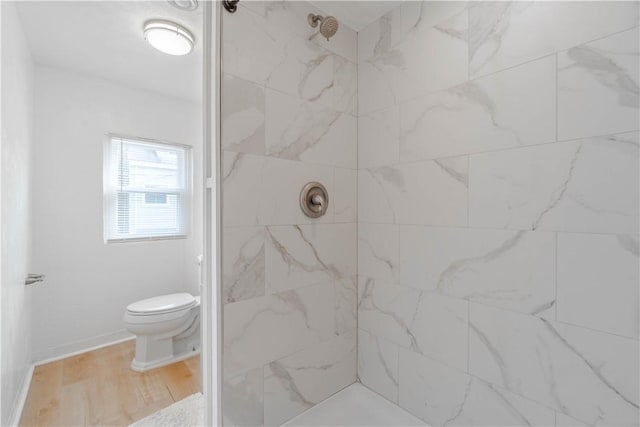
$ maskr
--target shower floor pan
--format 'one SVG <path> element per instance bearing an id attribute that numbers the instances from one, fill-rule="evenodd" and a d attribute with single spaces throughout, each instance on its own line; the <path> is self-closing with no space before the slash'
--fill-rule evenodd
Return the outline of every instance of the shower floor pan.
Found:
<path id="1" fill-rule="evenodd" d="M 287 422 L 282 426 L 287 427 L 316 426 L 333 426 L 337 427 L 358 426 L 425 426 L 425 423 L 394 404 L 358 383 L 355 383 Z"/>

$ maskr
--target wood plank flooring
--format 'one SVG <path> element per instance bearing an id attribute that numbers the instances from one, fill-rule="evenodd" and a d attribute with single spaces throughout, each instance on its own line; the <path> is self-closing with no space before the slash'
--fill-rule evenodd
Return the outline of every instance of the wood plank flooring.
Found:
<path id="1" fill-rule="evenodd" d="M 190 395 L 200 391 L 200 357 L 195 356 L 184 361 L 142 373 L 135 372 L 129 368 L 133 358 L 135 341 L 132 340 L 36 367 L 21 420 L 20 426 L 125 426 Z"/>

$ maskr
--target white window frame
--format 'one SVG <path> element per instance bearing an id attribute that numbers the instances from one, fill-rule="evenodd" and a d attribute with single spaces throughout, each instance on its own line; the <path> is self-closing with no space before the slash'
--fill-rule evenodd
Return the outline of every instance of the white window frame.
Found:
<path id="1" fill-rule="evenodd" d="M 121 134 L 107 133 L 103 148 L 103 235 L 105 244 L 120 243 L 188 239 L 190 232 L 192 209 L 193 170 L 192 159 L 192 147 L 189 145 Z M 114 189 L 111 187 L 112 159 L 111 152 L 112 144 L 115 139 L 119 139 L 126 140 L 143 144 L 151 144 L 183 149 L 185 154 L 185 188 L 183 193 L 181 193 L 184 197 L 184 233 L 176 234 L 161 234 L 152 236 L 112 237 L 110 232 L 113 222 L 117 220 L 116 211 L 113 194 Z"/>

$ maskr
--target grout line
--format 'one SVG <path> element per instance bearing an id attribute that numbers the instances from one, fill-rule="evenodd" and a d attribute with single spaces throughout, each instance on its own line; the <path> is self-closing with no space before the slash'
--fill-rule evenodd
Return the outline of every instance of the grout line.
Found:
<path id="1" fill-rule="evenodd" d="M 558 142 L 559 114 L 559 107 L 558 109 L 559 101 L 559 97 L 558 76 L 559 72 L 558 65 L 558 55 L 556 52 L 555 57 L 555 142 Z"/>
<path id="2" fill-rule="evenodd" d="M 631 337 L 610 332 L 596 329 L 560 320 L 550 319 L 545 317 L 490 304 L 481 301 L 477 301 L 450 295 L 430 289 L 424 289 L 404 283 L 398 283 L 392 286 L 406 289 L 420 291 L 430 295 L 437 295 L 453 299 L 457 301 L 462 301 L 466 302 L 470 305 L 472 304 L 483 307 L 528 318 L 531 318 L 539 320 L 550 320 L 556 323 L 560 323 L 569 326 L 591 331 L 597 333 L 604 334 L 612 336 L 637 342 L 640 341 L 640 337 Z M 373 332 L 361 327 L 365 331 L 373 334 Z M 452 366 L 444 362 L 443 363 L 448 366 Z"/>
<path id="3" fill-rule="evenodd" d="M 467 345 L 468 356 L 467 365 L 467 372 L 470 373 L 471 371 L 470 367 L 471 363 L 471 345 L 470 347 L 471 339 L 471 321 L 472 317 L 471 316 L 472 312 L 471 311 L 472 301 L 468 300 L 467 301 L 468 311 L 467 328 L 468 326 Z"/>
<path id="4" fill-rule="evenodd" d="M 490 381 L 475 374 L 471 373 L 466 373 L 458 368 L 452 366 L 447 364 L 440 360 L 434 358 L 430 356 L 415 352 L 409 348 L 402 346 L 402 348 L 439 365 L 453 369 L 458 372 L 463 373 L 483 383 L 487 384 L 491 384 L 497 387 L 502 390 L 506 391 L 510 393 L 518 396 L 524 399 L 535 403 L 545 408 L 558 412 L 558 409 L 540 401 L 527 396 L 521 392 L 509 389 L 502 383 Z"/>
<path id="5" fill-rule="evenodd" d="M 554 320 L 558 321 L 558 262 L 559 258 L 558 257 L 559 253 L 558 248 L 558 240 L 559 234 L 557 231 L 555 234 L 555 252 L 554 256 L 555 262 L 555 294 L 554 299 L 555 297 L 554 312 Z"/>
<path id="6" fill-rule="evenodd" d="M 355 310 L 356 364 L 355 368 L 356 379 L 360 381 L 360 374 L 359 369 L 360 363 L 360 348 L 359 344 L 360 340 L 359 333 L 359 314 L 360 292 L 360 269 L 359 265 L 360 253 L 360 243 L 359 238 L 360 234 L 359 225 L 359 171 L 360 163 L 359 159 L 360 155 L 360 116 L 359 93 L 360 88 L 359 83 L 359 77 L 360 65 L 358 60 L 360 45 L 359 32 L 356 32 L 356 95 L 355 99 L 356 127 L 356 163 L 355 178 L 356 182 L 355 201 L 356 253 L 355 280 Z"/>
<path id="7" fill-rule="evenodd" d="M 362 115 L 367 115 L 376 113 L 394 106 L 400 106 L 411 102 L 415 102 L 423 98 L 429 97 L 439 93 L 448 91 L 458 87 L 468 85 L 469 83 L 473 83 L 486 77 L 493 77 L 493 75 L 512 70 L 521 66 L 529 65 L 531 63 L 545 59 L 555 55 L 555 53 L 549 53 L 534 59 L 528 60 L 519 64 L 484 75 L 475 77 L 471 77 L 464 81 L 445 87 L 424 92 L 406 99 L 396 100 L 392 104 L 382 108 L 377 108 L 367 112 Z"/>
<path id="8" fill-rule="evenodd" d="M 640 27 L 638 24 L 625 29 L 617 31 L 595 39 L 588 40 L 584 42 L 561 49 L 553 51 L 537 57 L 530 59 L 524 61 L 486 74 L 477 75 L 472 77 L 471 74 L 470 59 L 468 54 L 468 79 L 464 82 L 445 87 L 431 91 L 425 92 L 419 95 L 396 102 L 393 105 L 397 106 L 405 103 L 413 101 L 466 84 L 506 71 L 512 70 L 518 67 L 530 64 L 530 63 L 544 59 L 548 57 L 555 56 L 559 53 L 564 52 L 576 47 L 581 46 L 602 40 Z M 386 107 L 367 111 L 364 115 L 371 114 L 390 107 Z"/>
<path id="9" fill-rule="evenodd" d="M 571 323 L 563 320 L 554 320 L 554 322 L 572 327 L 578 328 L 596 333 L 603 334 L 614 337 L 628 340 L 636 342 L 640 342 L 640 337 L 632 337 L 619 334 L 607 331 L 596 329 L 589 327 L 580 325 L 575 323 Z"/>
<path id="10" fill-rule="evenodd" d="M 583 136 L 574 138 L 530 144 L 530 145 L 499 148 L 457 154 L 445 155 L 437 157 L 420 158 L 410 161 L 400 161 L 389 164 L 376 164 L 367 166 L 360 168 L 356 159 L 357 168 L 347 166 L 324 163 L 320 163 L 291 159 L 282 158 L 269 155 L 235 151 L 227 149 L 221 151 L 228 153 L 239 154 L 264 160 L 272 160 L 325 168 L 340 168 L 355 171 L 376 169 L 385 167 L 390 168 L 419 163 L 433 162 L 439 160 L 451 159 L 468 156 L 473 156 L 494 153 L 499 153 L 517 150 L 530 149 L 541 147 L 551 146 L 555 144 L 567 144 L 573 142 L 590 142 L 587 140 L 592 140 L 621 135 L 637 133 L 640 132 L 640 128 L 637 129 L 623 130 L 617 132 L 594 135 Z"/>
<path id="11" fill-rule="evenodd" d="M 439 160 L 456 158 L 466 156 L 471 156 L 510 151 L 536 148 L 537 147 L 544 147 L 556 144 L 564 144 L 581 142 L 585 142 L 585 140 L 590 140 L 640 132 L 640 128 L 636 129 L 628 130 L 623 130 L 619 132 L 610 133 L 595 135 L 581 136 L 581 137 L 552 141 L 531 144 L 529 145 L 498 148 L 480 151 L 471 152 L 434 157 L 422 158 L 411 161 L 405 161 L 387 165 L 378 165 L 362 168 L 367 170 L 385 167 L 397 167 L 405 165 Z"/>
<path id="12" fill-rule="evenodd" d="M 466 8 L 467 22 L 466 33 L 467 55 L 467 84 L 471 79 L 471 69 L 472 55 L 471 53 L 470 32 L 469 30 L 471 25 L 471 14 L 468 5 Z"/>
<path id="13" fill-rule="evenodd" d="M 470 227 L 471 226 L 470 215 L 470 205 L 471 179 L 471 156 L 467 155 L 467 180 L 466 193 L 467 215 L 467 221 L 466 228 Z"/>
<path id="14" fill-rule="evenodd" d="M 391 342 L 394 347 L 396 354 L 397 363 L 396 372 L 397 389 L 396 390 L 396 401 L 395 403 L 400 406 L 400 391 L 401 387 L 400 378 L 400 345 L 399 345 L 395 343 Z"/>
<path id="15" fill-rule="evenodd" d="M 523 62 L 506 67 L 486 74 L 477 75 L 471 80 L 475 80 L 515 68 L 521 65 L 528 64 L 535 61 L 563 52 L 567 51 L 576 47 L 585 45 L 605 39 L 609 37 L 617 35 L 640 27 L 639 25 L 632 25 L 632 26 L 592 39 L 580 42 L 580 43 L 571 45 L 567 47 L 551 51 L 535 58 L 526 60 Z"/>
<path id="16" fill-rule="evenodd" d="M 407 347 L 403 346 L 398 346 L 401 348 L 414 354 L 418 356 L 426 359 L 431 362 L 453 370 L 459 373 L 466 375 L 483 383 L 487 384 L 491 384 L 506 392 L 516 395 L 524 399 L 535 403 L 543 407 L 551 410 L 556 411 L 556 409 L 541 402 L 526 396 L 518 392 L 509 389 L 504 386 L 504 384 L 490 381 L 475 374 L 471 373 L 467 373 L 459 368 L 447 364 L 442 361 L 427 355 L 415 352 L 415 351 Z"/>
<path id="17" fill-rule="evenodd" d="M 614 231 L 608 232 L 588 232 L 567 230 L 549 229 L 550 230 L 540 229 L 532 230 L 529 228 L 506 228 L 483 226 L 468 226 L 464 225 L 432 224 L 410 223 L 373 222 L 363 221 L 359 224 L 378 225 L 395 225 L 409 227 L 413 227 L 445 229 L 455 230 L 459 229 L 464 230 L 479 230 L 494 231 L 511 232 L 524 231 L 530 233 L 561 233 L 583 235 L 611 236 L 618 235 L 625 235 L 636 236 L 638 233 L 630 232 L 618 232 Z"/>

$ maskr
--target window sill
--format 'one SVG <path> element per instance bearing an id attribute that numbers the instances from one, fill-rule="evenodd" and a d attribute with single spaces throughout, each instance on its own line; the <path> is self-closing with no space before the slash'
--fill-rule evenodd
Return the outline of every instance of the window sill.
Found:
<path id="1" fill-rule="evenodd" d="M 105 244 L 131 243 L 150 242 L 158 241 L 175 240 L 187 239 L 189 237 L 186 235 L 173 235 L 169 236 L 163 236 L 141 237 L 122 238 L 110 239 L 105 239 Z"/>

